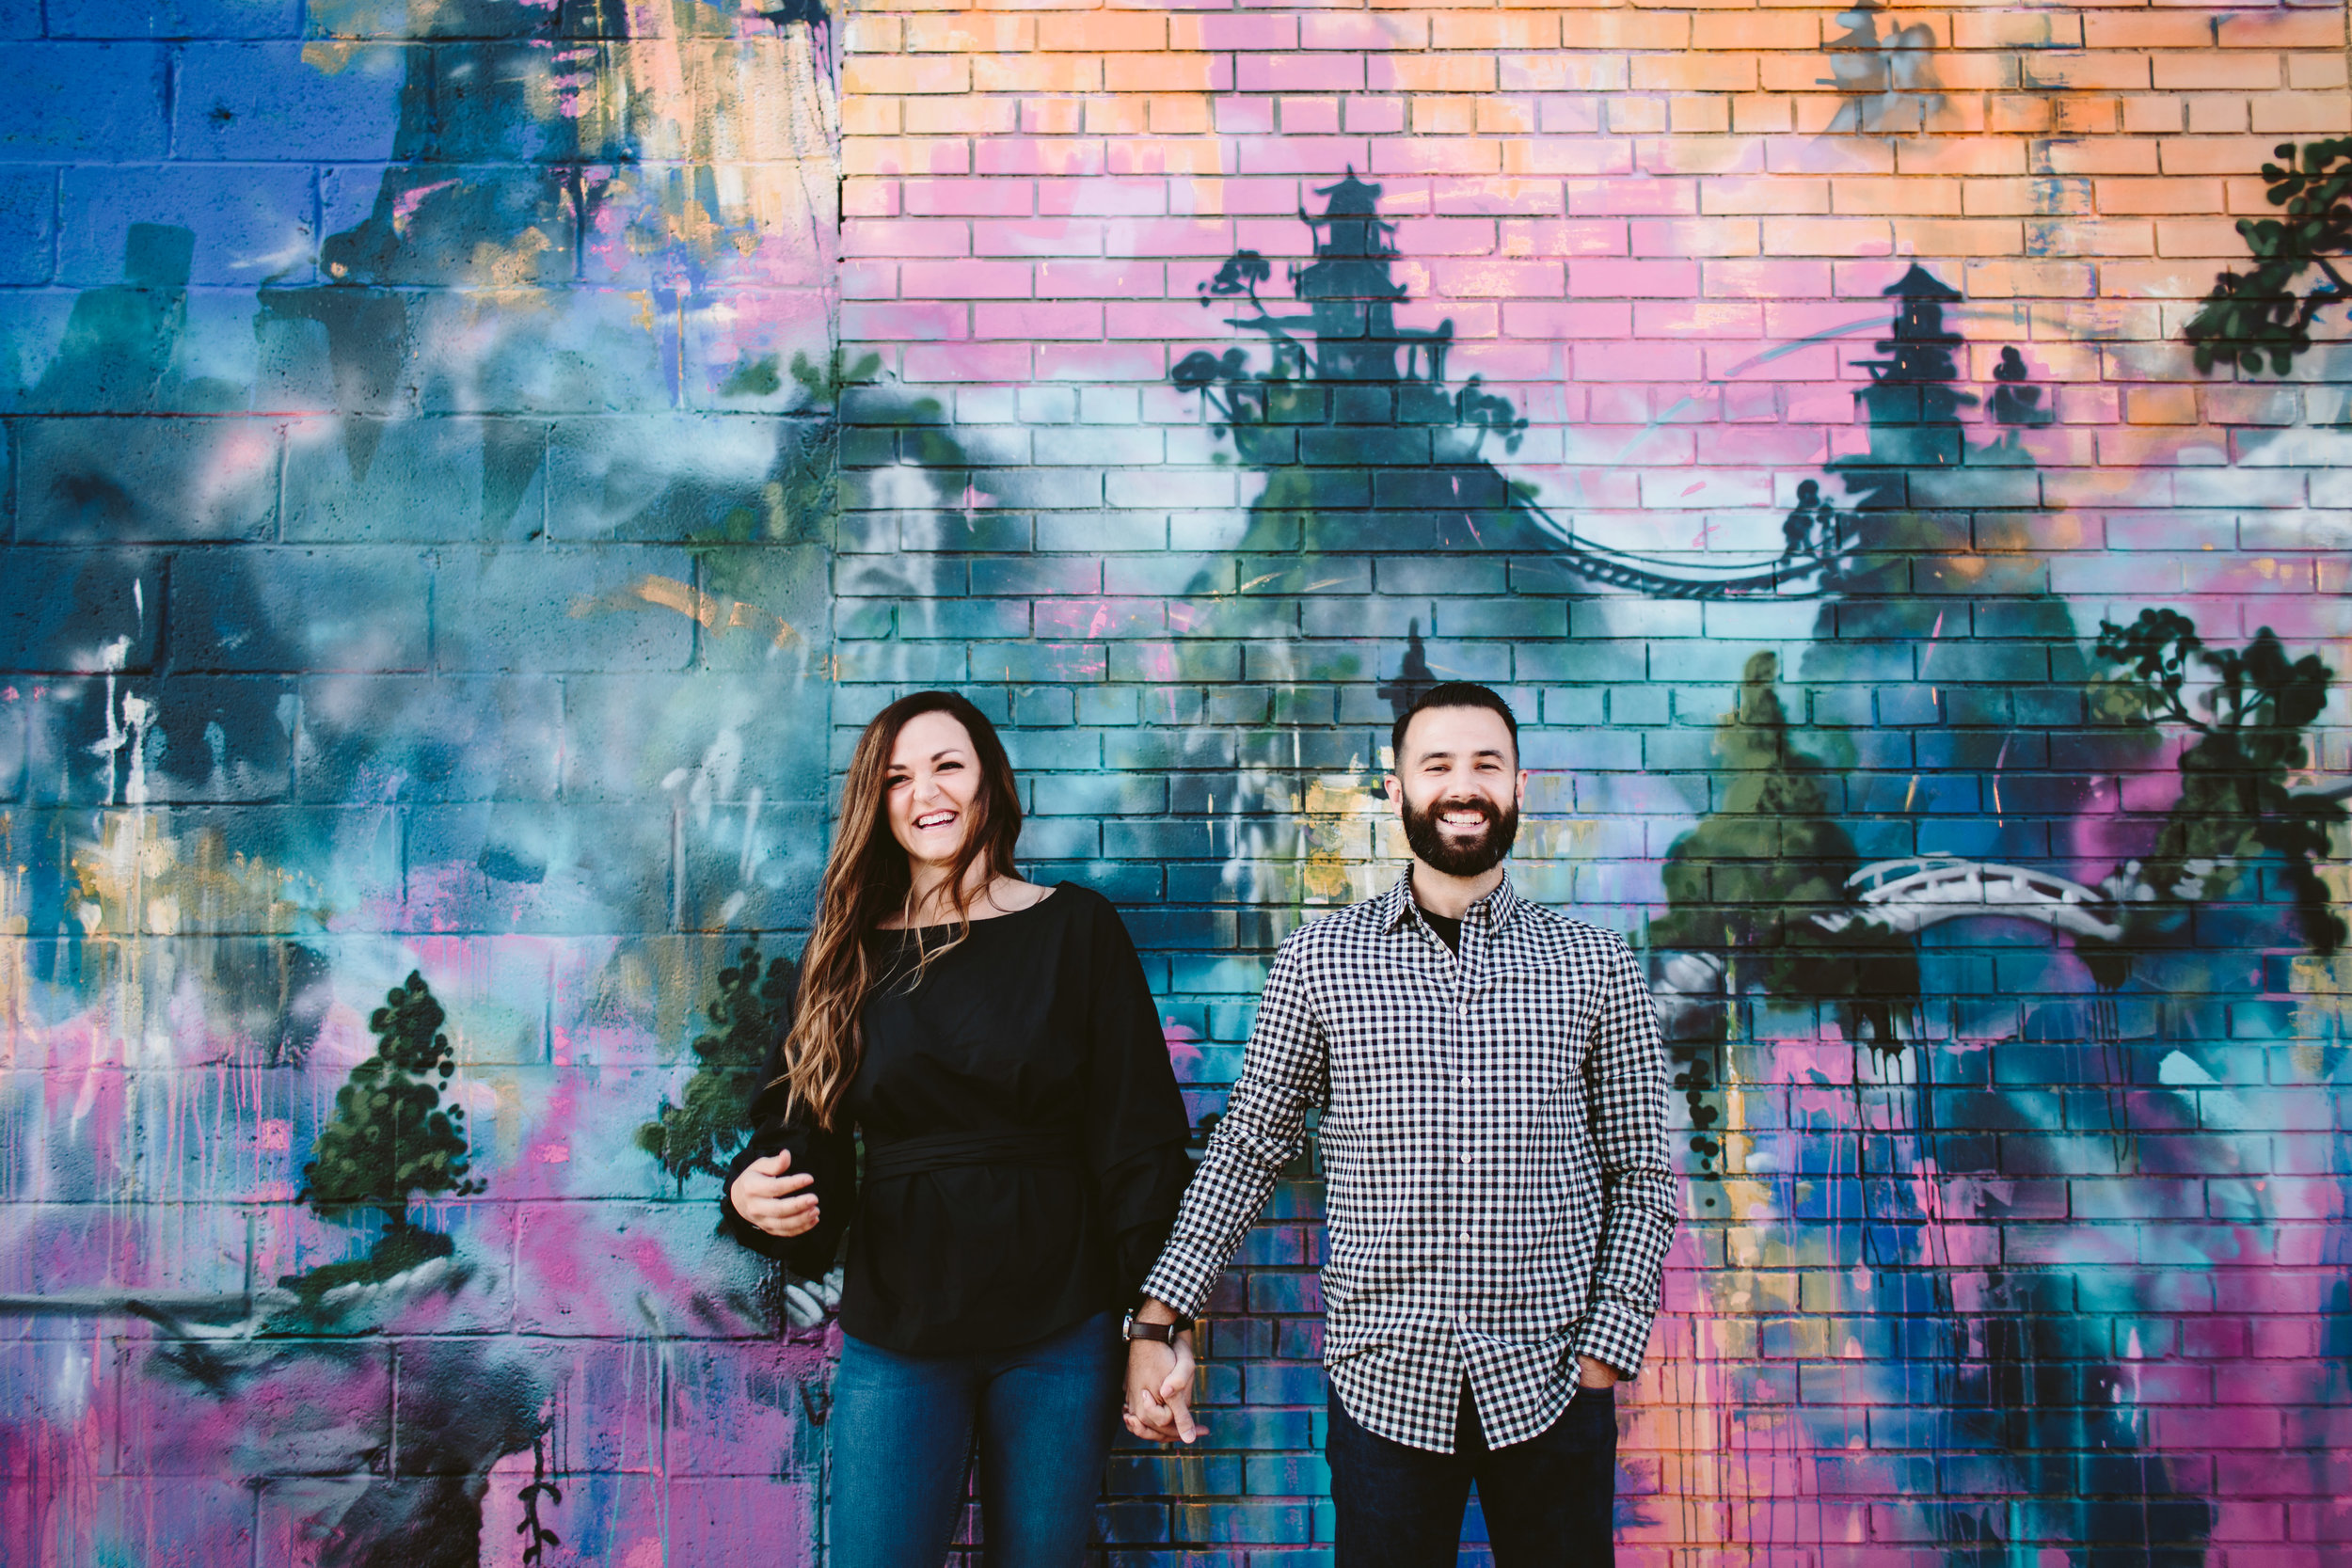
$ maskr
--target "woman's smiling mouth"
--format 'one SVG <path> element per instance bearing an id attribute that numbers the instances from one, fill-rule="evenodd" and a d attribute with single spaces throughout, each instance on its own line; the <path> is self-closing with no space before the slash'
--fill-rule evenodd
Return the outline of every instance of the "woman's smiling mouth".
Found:
<path id="1" fill-rule="evenodd" d="M 917 831 L 926 831 L 952 824 L 958 819 L 958 813 L 951 811 L 935 811 L 916 816 L 912 824 Z"/>

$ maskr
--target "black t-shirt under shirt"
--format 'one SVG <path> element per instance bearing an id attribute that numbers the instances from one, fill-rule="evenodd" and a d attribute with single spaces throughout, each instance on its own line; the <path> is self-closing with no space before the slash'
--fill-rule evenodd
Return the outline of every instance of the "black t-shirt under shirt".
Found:
<path id="1" fill-rule="evenodd" d="M 725 1207 L 724 1228 L 745 1244 L 811 1276 L 829 1269 L 845 1225 L 850 1229 L 840 1320 L 847 1334 L 902 1354 L 935 1354 L 1010 1347 L 1048 1337 L 1097 1312 L 1129 1306 L 1166 1241 L 1191 1168 L 1184 1148 L 1189 1128 L 1142 964 L 1115 908 L 1098 893 L 1066 882 L 1029 909 L 972 923 L 967 940 L 933 958 L 917 987 L 905 989 L 917 938 L 909 931 L 876 931 L 868 940 L 885 975 L 860 1012 L 865 1049 L 832 1132 L 782 1111 L 782 1090 L 764 1092 L 754 1109 L 757 1130 L 726 1180 L 754 1159 L 789 1148 L 792 1171 L 814 1174 L 821 1219 L 810 1233 L 782 1241 L 751 1227 Z M 1058 1159 L 1018 1150 L 1025 1140 L 1069 1149 Z M 781 1030 L 762 1082 L 781 1073 Z M 860 1180 L 852 1127 L 865 1138 L 866 1173 Z M 907 1147 L 927 1147 L 934 1156 L 909 1168 Z M 936 927 L 920 934 L 934 950 L 952 931 Z M 942 1161 L 943 1142 L 961 1149 Z"/>
<path id="2" fill-rule="evenodd" d="M 1458 917 L 1448 917 L 1437 914 L 1425 908 L 1416 905 L 1420 916 L 1458 958 L 1460 951 L 1461 921 Z"/>

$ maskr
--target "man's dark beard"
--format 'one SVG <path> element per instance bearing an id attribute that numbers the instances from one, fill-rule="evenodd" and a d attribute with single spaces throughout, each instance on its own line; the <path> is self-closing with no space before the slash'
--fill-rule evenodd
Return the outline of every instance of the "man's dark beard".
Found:
<path id="1" fill-rule="evenodd" d="M 1516 805 L 1501 810 L 1485 799 L 1472 798 L 1435 802 L 1427 812 L 1416 810 L 1408 800 L 1403 803 L 1402 816 L 1407 843 L 1416 857 L 1438 872 L 1454 877 L 1479 877 L 1498 864 L 1511 849 L 1519 820 Z M 1437 817 L 1440 811 L 1475 808 L 1486 820 L 1486 831 L 1478 839 L 1454 845 L 1443 837 Z"/>

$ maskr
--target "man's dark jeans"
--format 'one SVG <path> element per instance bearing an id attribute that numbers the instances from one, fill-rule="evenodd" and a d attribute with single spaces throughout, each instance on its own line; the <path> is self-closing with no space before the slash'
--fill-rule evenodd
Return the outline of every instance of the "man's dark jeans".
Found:
<path id="1" fill-rule="evenodd" d="M 1334 1568 L 1454 1568 L 1470 1491 L 1476 1482 L 1496 1568 L 1606 1568 L 1613 1562 L 1613 1519 L 1616 1432 L 1613 1389 L 1581 1388 L 1566 1411 L 1545 1433 L 1499 1449 L 1486 1447 L 1468 1386 L 1462 1394 L 1454 1453 L 1443 1456 L 1403 1445 L 1365 1430 L 1345 1412 L 1336 1388 L 1329 1391 L 1327 1456 L 1336 1520 Z"/>

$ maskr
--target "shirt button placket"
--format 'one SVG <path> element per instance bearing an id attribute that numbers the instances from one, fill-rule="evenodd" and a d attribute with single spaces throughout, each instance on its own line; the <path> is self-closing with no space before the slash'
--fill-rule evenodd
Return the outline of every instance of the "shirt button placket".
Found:
<path id="1" fill-rule="evenodd" d="M 1452 1119 L 1454 1147 L 1454 1216 L 1458 1248 L 1466 1255 L 1472 1242 L 1467 1219 L 1470 1207 L 1469 1187 L 1471 1180 L 1470 1143 L 1472 1135 L 1471 1076 L 1463 1069 Z M 1470 920 L 1466 915 L 1463 925 L 1463 953 L 1453 970 L 1450 990 L 1453 1048 L 1450 1055 L 1456 1069 L 1467 1069 L 1469 1062 L 1467 972 L 1470 966 Z M 1449 1290 L 1453 1299 L 1454 1325 L 1457 1336 L 1469 1327 L 1467 1293 L 1468 1258 L 1464 1255 L 1451 1272 Z"/>
<path id="2" fill-rule="evenodd" d="M 1474 1059 L 1476 1047 L 1472 981 L 1484 969 L 1489 933 L 1485 924 L 1485 903 L 1466 911 L 1463 925 L 1463 961 L 1458 967 L 1454 999 L 1455 1058 L 1461 1069 L 1456 1124 L 1458 1140 L 1457 1231 L 1462 1257 L 1455 1272 L 1461 1302 L 1457 1314 L 1457 1327 L 1464 1332 L 1474 1327 L 1475 1305 L 1483 1300 L 1486 1283 L 1478 1275 L 1473 1253 L 1478 1185 L 1482 1174 L 1475 1158 L 1478 1125 Z"/>

